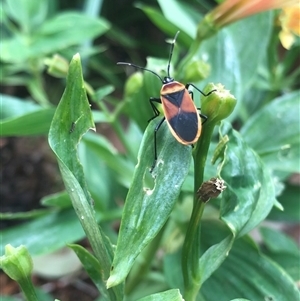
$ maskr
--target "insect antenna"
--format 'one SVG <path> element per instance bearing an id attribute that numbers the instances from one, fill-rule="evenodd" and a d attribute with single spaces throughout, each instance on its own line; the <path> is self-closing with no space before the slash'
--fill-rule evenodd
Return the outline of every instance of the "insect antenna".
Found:
<path id="1" fill-rule="evenodd" d="M 143 67 L 130 63 L 124 62 L 119 62 L 116 64 L 121 65 L 126 65 L 131 66 L 135 68 L 136 68 L 150 72 L 158 77 L 161 81 L 163 84 L 163 79 L 156 73 L 153 71 Z"/>
<path id="2" fill-rule="evenodd" d="M 170 63 L 172 58 L 174 46 L 178 35 L 181 32 L 179 31 L 178 30 L 171 44 L 171 48 L 170 51 L 168 64 L 167 69 L 167 75 L 169 79 L 170 77 Z"/>

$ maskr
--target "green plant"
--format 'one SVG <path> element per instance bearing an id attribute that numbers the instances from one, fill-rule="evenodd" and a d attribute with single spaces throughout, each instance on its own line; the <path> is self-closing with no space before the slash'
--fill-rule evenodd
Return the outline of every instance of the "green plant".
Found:
<path id="1" fill-rule="evenodd" d="M 4 97 L 2 136 L 45 133 L 50 124 L 49 143 L 56 156 L 68 195 L 64 192 L 46 197 L 42 202 L 51 208 L 29 213 L 34 219 L 21 227 L 5 230 L 2 234 L 2 249 L 5 244 L 25 244 L 32 255 L 43 253 L 47 244 L 49 251 L 59 249 L 67 240 L 71 243 L 87 235 L 94 255 L 75 243 L 69 245 L 76 253 L 105 300 L 122 300 L 125 294 L 128 300 L 200 300 L 232 300 L 239 297 L 251 300 L 296 300 L 299 296 L 295 283 L 300 278 L 293 265 L 299 266 L 299 250 L 284 234 L 261 228 L 263 243 L 262 248 L 247 234 L 268 217 L 297 222 L 300 217 L 293 215 L 297 202 L 290 203 L 286 200 L 297 200 L 298 189 L 288 184 L 289 175 L 299 171 L 299 116 L 298 112 L 299 88 L 297 81 L 300 73 L 289 68 L 295 62 L 295 55 L 299 50 L 299 40 L 281 61 L 276 54 L 278 33 L 274 28 L 275 13 L 270 12 L 256 15 L 224 28 L 207 29 L 213 14 L 208 14 L 201 23 L 186 3 L 174 1 L 158 1 L 162 10 L 142 4 L 138 5 L 162 31 L 172 36 L 178 28 L 178 20 L 184 20 L 175 50 L 172 71 L 174 78 L 184 83 L 192 78 L 194 83 L 202 79 L 203 73 L 196 68 L 210 65 L 211 73 L 198 86 L 205 86 L 205 92 L 212 90 L 211 81 L 220 82 L 231 90 L 231 96 L 221 85 L 216 85 L 218 92 L 201 100 L 202 113 L 208 116 L 200 139 L 194 149 L 179 144 L 164 125 L 158 133 L 159 161 L 152 174 L 148 173 L 153 161 L 153 131 L 157 121 L 146 122 L 151 116 L 151 108 L 146 103 L 150 96 L 157 96 L 160 82 L 151 74 L 134 73 L 127 81 L 122 102 L 111 95 L 111 85 L 96 90 L 88 89 L 89 95 L 100 109 L 100 113 L 91 110 L 87 99 L 79 55 L 74 56 L 69 68 L 65 91 L 56 110 L 17 100 Z M 218 199 L 204 202 L 203 196 L 196 193 L 202 183 L 216 176 L 224 180 L 227 187 Z M 121 154 L 105 136 L 85 132 L 94 127 L 93 114 L 97 121 L 109 123 L 117 134 L 126 152 Z M 118 235 L 112 230 L 111 221 L 121 218 L 121 211 L 112 200 L 127 195 Z M 148 58 L 147 68 L 159 72 L 166 69 L 167 59 Z M 124 128 L 120 118 L 121 114 L 128 116 L 128 126 Z M 278 199 L 287 210 L 279 215 L 273 207 L 282 208 Z M 181 59 L 180 48 L 188 48 L 187 54 Z M 159 250 L 163 251 L 163 258 L 155 257 Z M 14 100 L 22 113 L 11 106 Z M 195 92 L 195 102 L 200 106 L 200 99 Z M 237 100 L 236 108 L 228 118 L 235 104 L 233 94 Z M 280 238 L 280 248 L 275 241 L 274 237 Z M 239 32 L 251 32 L 252 42 L 249 36 Z M 238 131 L 232 127 L 228 121 L 237 125 Z M 190 36 L 197 31 L 199 35 L 194 39 Z M 54 242 L 46 238 L 55 236 Z M 219 125 L 219 136 L 215 130 Z M 210 164 L 211 160 L 220 164 Z"/>

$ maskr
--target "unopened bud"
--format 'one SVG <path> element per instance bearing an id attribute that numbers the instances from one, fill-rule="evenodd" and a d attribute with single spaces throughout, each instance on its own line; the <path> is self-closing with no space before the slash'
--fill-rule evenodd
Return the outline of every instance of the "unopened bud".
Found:
<path id="1" fill-rule="evenodd" d="M 5 255 L 0 257 L 0 266 L 7 275 L 12 279 L 18 282 L 23 280 L 26 278 L 30 277 L 33 267 L 32 259 L 28 251 L 24 245 L 18 246 L 20 247 L 15 248 L 10 245 L 5 245 Z"/>
<path id="2" fill-rule="evenodd" d="M 59 78 L 65 78 L 67 75 L 69 67 L 69 62 L 63 57 L 57 54 L 56 54 L 51 58 L 46 58 L 44 62 L 47 67 L 48 65 L 48 73 L 53 76 Z"/>
<path id="3" fill-rule="evenodd" d="M 194 61 L 189 64 L 188 65 L 185 70 L 185 74 L 184 76 L 185 82 L 197 82 L 202 80 L 208 77 L 210 73 L 210 65 L 204 62 L 205 61 L 197 60 L 199 61 Z"/>
<path id="4" fill-rule="evenodd" d="M 197 40 L 202 41 L 211 37 L 217 33 L 219 29 L 216 25 L 211 15 L 209 14 L 207 14 L 202 20 L 199 24 L 197 30 Z"/>
<path id="5" fill-rule="evenodd" d="M 236 99 L 228 90 L 224 89 L 224 86 L 220 84 L 215 85 L 211 83 L 205 87 L 203 92 L 207 94 L 208 93 L 214 90 L 216 90 L 206 97 L 203 96 L 201 100 L 201 107 L 203 114 L 207 115 L 208 119 L 207 123 L 208 122 L 212 122 L 216 123 L 224 119 L 230 115 L 234 109 L 236 103 Z"/>

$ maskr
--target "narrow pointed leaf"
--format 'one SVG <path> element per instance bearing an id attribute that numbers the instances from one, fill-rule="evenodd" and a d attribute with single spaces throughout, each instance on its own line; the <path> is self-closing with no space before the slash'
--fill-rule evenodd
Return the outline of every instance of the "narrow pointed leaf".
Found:
<path id="1" fill-rule="evenodd" d="M 199 271 L 200 277 L 199 281 L 201 284 L 205 282 L 220 266 L 226 258 L 228 255 L 233 243 L 234 239 L 233 235 L 229 235 L 219 243 L 212 246 L 204 253 L 201 257 L 199 261 Z"/>
<path id="2" fill-rule="evenodd" d="M 109 300 L 107 294 L 106 288 L 104 282 L 102 281 L 101 268 L 102 268 L 98 260 L 90 253 L 84 248 L 82 246 L 74 244 L 69 244 L 68 246 L 75 252 L 82 264 L 85 270 L 98 289 L 101 293 L 105 300 Z"/>
<path id="3" fill-rule="evenodd" d="M 57 158 L 59 166 L 66 189 L 71 199 L 73 206 L 81 224 L 89 240 L 96 257 L 101 264 L 101 271 L 103 282 L 107 279 L 109 274 L 112 255 L 112 247 L 98 225 L 91 204 L 91 198 L 87 188 L 82 167 L 78 159 L 77 152 L 77 146 L 82 137 L 90 128 L 94 128 L 90 106 L 88 102 L 84 86 L 80 58 L 78 54 L 73 57 L 73 59 L 70 64 L 67 79 L 67 85 L 61 100 L 57 108 L 51 124 L 49 135 L 49 143 Z M 108 291 L 110 300 L 122 300 L 122 285 Z"/>
<path id="4" fill-rule="evenodd" d="M 113 286 L 123 281 L 129 272 L 133 264 L 135 259 L 145 247 L 156 235 L 165 223 L 171 212 L 178 196 L 183 182 L 187 175 L 191 159 L 191 146 L 186 146 L 179 144 L 171 134 L 166 124 L 163 125 L 158 132 L 158 149 L 159 157 L 156 166 L 151 175 L 148 169 L 152 166 L 153 160 L 153 131 L 158 121 L 154 120 L 147 128 L 140 149 L 131 187 L 127 196 L 123 213 L 117 246 L 110 277 L 107 282 L 108 287 Z"/>

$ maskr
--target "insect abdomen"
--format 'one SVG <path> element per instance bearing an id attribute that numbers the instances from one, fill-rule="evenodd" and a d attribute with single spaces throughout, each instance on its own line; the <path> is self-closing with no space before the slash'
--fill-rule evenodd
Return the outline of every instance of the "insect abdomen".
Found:
<path id="1" fill-rule="evenodd" d="M 191 97 L 189 93 L 182 83 L 175 82 L 164 85 L 161 91 L 161 99 L 166 119 L 170 129 L 175 138 L 182 144 L 191 144 L 195 143 L 198 139 L 200 135 L 201 131 L 201 124 L 199 116 L 197 110 Z"/>

